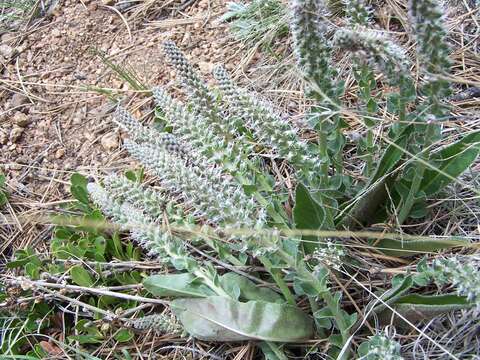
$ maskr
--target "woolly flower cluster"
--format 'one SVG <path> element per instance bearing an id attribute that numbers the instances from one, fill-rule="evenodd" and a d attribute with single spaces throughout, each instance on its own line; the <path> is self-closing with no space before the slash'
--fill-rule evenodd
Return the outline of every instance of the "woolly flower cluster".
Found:
<path id="1" fill-rule="evenodd" d="M 214 71 L 214 76 L 217 80 L 226 100 L 230 105 L 229 110 L 237 117 L 244 120 L 248 126 L 260 141 L 267 144 L 279 153 L 279 155 L 289 161 L 296 169 L 307 177 L 313 176 L 321 162 L 320 159 L 309 151 L 307 144 L 298 137 L 297 133 L 290 123 L 276 115 L 272 108 L 245 91 L 237 88 L 233 85 L 228 75 L 223 67 L 216 67 Z"/>
<path id="2" fill-rule="evenodd" d="M 180 77 L 183 83 L 188 90 L 190 95 L 190 100 L 189 104 L 192 108 L 195 115 L 199 115 L 208 119 L 215 131 L 224 136 L 228 136 L 237 132 L 236 129 L 231 122 L 227 121 L 221 108 L 219 108 L 217 98 L 193 68 L 184 55 L 172 41 L 166 41 L 163 45 L 164 52 L 170 63 Z"/>
<path id="3" fill-rule="evenodd" d="M 154 314 L 152 315 L 144 316 L 144 317 L 135 319 L 131 319 L 126 322 L 126 325 L 135 329 L 140 330 L 153 330 L 157 335 L 161 335 L 166 334 L 183 336 L 184 330 L 182 326 L 176 321 L 175 317 L 162 314 Z"/>
<path id="4" fill-rule="evenodd" d="M 440 7 L 438 0 L 409 0 L 409 14 L 417 40 L 418 54 L 422 57 L 423 63 L 427 71 L 433 74 L 445 72 L 450 68 L 450 64 L 449 55 L 450 51 L 445 40 L 447 32 L 444 27 L 444 15 L 445 11 Z"/>
<path id="5" fill-rule="evenodd" d="M 147 250 L 149 256 L 157 256 L 160 260 L 165 261 L 183 260 L 186 256 L 185 250 L 180 246 L 172 241 L 171 235 L 165 232 L 162 232 L 160 227 L 155 225 L 152 219 L 146 215 L 140 210 L 128 203 L 122 203 L 97 184 L 89 183 L 87 187 L 88 192 L 94 203 L 102 209 L 102 211 L 124 230 L 129 231 L 133 240 L 137 242 L 141 247 Z"/>
<path id="6" fill-rule="evenodd" d="M 406 55 L 402 48 L 395 44 L 379 33 L 372 31 L 359 31 L 353 30 L 343 29 L 336 32 L 334 40 L 335 44 L 341 48 L 358 53 L 370 67 L 376 68 L 381 72 L 385 74 L 390 81 L 394 84 L 398 84 L 402 77 L 408 76 L 409 72 L 409 63 Z"/>
<path id="7" fill-rule="evenodd" d="M 137 182 L 132 181 L 123 176 L 112 174 L 104 179 L 104 186 L 110 196 L 116 199 L 121 203 L 126 202 L 141 210 L 153 219 L 158 219 L 166 209 L 168 203 L 172 200 L 169 194 L 163 193 L 159 193 L 141 185 Z"/>
<path id="8" fill-rule="evenodd" d="M 437 0 L 409 0 L 409 13 L 416 37 L 417 47 L 417 52 L 419 56 L 421 66 L 427 71 L 427 76 L 422 91 L 427 96 L 427 100 L 430 104 L 430 108 L 428 112 L 436 117 L 444 116 L 446 112 L 446 106 L 443 102 L 444 98 L 450 95 L 450 86 L 449 82 L 436 76 L 450 72 L 451 62 L 449 58 L 450 50 L 447 44 L 446 39 L 447 32 L 444 27 L 444 12 L 441 8 Z"/>
<path id="9" fill-rule="evenodd" d="M 172 193 L 179 193 L 188 205 L 196 210 L 196 216 L 204 217 L 213 224 L 235 225 L 233 227 L 254 226 L 256 204 L 253 198 L 247 197 L 241 187 L 217 169 L 212 167 L 207 163 L 200 163 L 188 165 L 173 155 L 148 144 L 140 144 L 127 140 L 124 145 L 130 154 L 157 175 L 163 188 Z"/>
<path id="10" fill-rule="evenodd" d="M 130 115 L 125 109 L 118 105 L 114 117 L 114 122 L 131 135 L 134 140 L 140 143 L 151 143 L 168 151 L 174 153 L 183 158 L 187 152 L 186 146 L 179 143 L 175 137 L 168 133 L 164 132 L 160 132 L 152 128 L 144 126 Z"/>
<path id="11" fill-rule="evenodd" d="M 291 30 L 295 46 L 294 46 L 299 68 L 303 70 L 305 79 L 310 83 L 310 95 L 322 99 L 324 96 L 317 91 L 320 90 L 325 95 L 331 97 L 334 91 L 334 86 L 332 78 L 333 73 L 329 61 L 331 50 L 326 39 L 325 34 L 328 29 L 326 18 L 328 15 L 327 7 L 322 0 L 295 0 L 292 4 L 292 11 Z"/>
<path id="12" fill-rule="evenodd" d="M 360 359 L 369 360 L 403 360 L 403 358 L 400 354 L 400 350 L 401 348 L 399 344 L 390 338 L 382 334 L 378 334 L 370 338 L 366 344 L 367 345 Z"/>
<path id="13" fill-rule="evenodd" d="M 341 246 L 330 241 L 327 241 L 326 245 L 316 249 L 312 255 L 312 258 L 316 260 L 322 265 L 319 266 L 326 266 L 334 269 L 339 270 L 343 262 L 343 258 L 345 257 L 345 252 Z"/>
<path id="14" fill-rule="evenodd" d="M 429 272 L 430 275 L 438 285 L 442 286 L 451 283 L 457 288 L 457 293 L 462 296 L 466 297 L 468 301 L 475 303 L 478 309 L 480 309 L 480 272 L 474 262 L 470 261 L 461 262 L 458 258 L 454 257 L 452 258 L 435 260 Z"/>
<path id="15" fill-rule="evenodd" d="M 153 93 L 154 97 L 158 105 L 163 111 L 168 122 L 174 129 L 174 133 L 181 138 L 183 144 L 188 143 L 192 149 L 189 153 L 188 157 L 196 157 L 195 161 L 203 162 L 207 161 L 224 165 L 227 164 L 235 164 L 235 170 L 240 171 L 244 170 L 245 165 L 243 160 L 249 149 L 240 149 L 238 145 L 228 140 L 215 129 L 210 119 L 198 114 L 196 115 L 190 112 L 180 103 L 176 101 L 162 88 L 154 88 Z"/>
<path id="16" fill-rule="evenodd" d="M 366 26 L 370 23 L 370 18 L 371 10 L 364 0 L 344 0 L 345 9 L 345 13 L 348 20 L 351 25 L 355 27 L 358 26 Z"/>

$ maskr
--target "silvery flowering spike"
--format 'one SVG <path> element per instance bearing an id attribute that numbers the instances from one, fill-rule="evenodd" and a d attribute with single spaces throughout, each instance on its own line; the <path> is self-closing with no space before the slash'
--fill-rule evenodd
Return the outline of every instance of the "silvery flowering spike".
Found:
<path id="1" fill-rule="evenodd" d="M 126 140 L 125 146 L 129 153 L 147 167 L 155 172 L 158 176 L 163 187 L 172 192 L 179 191 L 186 202 L 197 210 L 203 216 L 209 220 L 215 219 L 220 223 L 239 227 L 252 225 L 255 214 L 255 205 L 243 192 L 239 185 L 227 177 L 212 171 L 208 164 L 197 164 L 191 167 L 187 166 L 182 162 L 165 152 L 143 144 L 139 144 Z"/>
<path id="2" fill-rule="evenodd" d="M 124 230 L 129 231 L 133 240 L 150 253 L 156 256 L 161 260 L 170 261 L 186 261 L 187 253 L 183 247 L 173 244 L 174 240 L 172 239 L 171 235 L 165 232 L 158 226 L 154 224 L 152 219 L 130 204 L 116 201 L 107 191 L 97 184 L 93 183 L 88 183 L 87 189 L 92 200 L 96 205 L 100 207 L 103 213 L 109 217 Z"/>
<path id="3" fill-rule="evenodd" d="M 409 14 L 414 31 L 417 44 L 417 51 L 422 68 L 427 72 L 426 83 L 422 90 L 425 94 L 431 106 L 429 112 L 435 116 L 440 116 L 444 115 L 446 105 L 442 105 L 442 100 L 450 94 L 450 86 L 448 81 L 437 77 L 437 75 L 443 75 L 448 73 L 451 67 L 450 50 L 446 40 L 447 32 L 444 26 L 444 11 L 437 0 L 409 0 Z"/>
<path id="4" fill-rule="evenodd" d="M 326 19 L 328 15 L 327 7 L 323 0 L 294 0 L 292 3 L 292 12 L 293 14 L 290 26 L 294 42 L 294 48 L 299 68 L 303 71 L 304 77 L 313 87 L 309 86 L 310 96 L 315 96 L 323 101 L 324 95 L 331 97 L 335 91 L 335 86 L 332 79 L 333 76 L 332 67 L 330 63 L 330 54 L 331 50 L 325 35 L 328 29 L 328 23 Z M 317 91 L 317 89 L 321 90 L 322 94 Z"/>
<path id="5" fill-rule="evenodd" d="M 369 25 L 370 19 L 371 10 L 369 6 L 365 0 L 344 0 L 345 8 L 345 14 L 349 22 L 353 27 L 360 26 L 365 26 Z"/>
<path id="6" fill-rule="evenodd" d="M 117 124 L 131 135 L 137 142 L 145 142 L 158 145 L 170 152 L 177 153 L 180 157 L 185 157 L 187 153 L 187 150 L 184 145 L 180 144 L 176 138 L 171 134 L 165 132 L 161 132 L 145 126 L 131 116 L 129 112 L 122 107 L 118 105 L 114 116 L 114 120 Z"/>
<path id="7" fill-rule="evenodd" d="M 180 323 L 176 321 L 175 316 L 169 316 L 162 314 L 154 314 L 139 318 L 131 319 L 126 322 L 126 325 L 135 329 L 140 330 L 150 330 L 154 331 L 158 335 L 162 335 L 166 334 L 173 335 L 178 335 L 182 336 L 184 330 Z"/>
<path id="8" fill-rule="evenodd" d="M 108 176 L 104 179 L 104 185 L 107 192 L 116 200 L 120 202 L 127 202 L 142 210 L 153 219 L 157 219 L 162 216 L 166 208 L 167 203 L 172 200 L 171 196 L 165 192 L 161 193 L 143 186 L 137 182 L 132 181 L 126 178 L 125 176 L 112 174 Z"/>
<path id="9" fill-rule="evenodd" d="M 204 117 L 199 115 L 195 115 L 188 111 L 183 104 L 174 100 L 163 88 L 153 88 L 153 94 L 157 104 L 164 112 L 170 125 L 174 127 L 174 131 L 179 134 L 184 142 L 190 143 L 192 147 L 198 149 L 206 155 L 220 151 L 224 147 L 225 142 L 222 136 L 217 135 L 208 120 Z"/>
<path id="10" fill-rule="evenodd" d="M 199 75 L 193 68 L 178 47 L 171 41 L 166 41 L 163 46 L 165 54 L 170 61 L 170 63 L 175 69 L 181 77 L 183 83 L 187 88 L 190 95 L 190 99 L 189 104 L 192 106 L 194 115 L 200 115 L 208 119 L 212 127 L 219 135 L 228 136 L 236 134 L 236 128 L 224 118 L 222 111 L 219 107 L 219 103 L 213 93 Z"/>
<path id="11" fill-rule="evenodd" d="M 432 267 L 427 271 L 438 285 L 446 285 L 450 283 L 456 287 L 459 295 L 467 297 L 468 301 L 475 303 L 477 309 L 480 309 L 480 273 L 478 269 L 478 262 L 477 264 L 473 261 L 462 261 L 455 257 L 435 260 Z"/>
<path id="12" fill-rule="evenodd" d="M 341 48 L 358 54 L 372 67 L 376 68 L 381 72 L 386 75 L 389 80 L 394 84 L 398 84 L 402 78 L 409 76 L 409 62 L 404 50 L 381 34 L 374 31 L 359 31 L 355 30 L 341 29 L 336 32 L 334 40 L 335 44 Z"/>
<path id="13" fill-rule="evenodd" d="M 195 105 L 201 108 L 213 106 L 216 100 L 208 87 L 191 65 L 184 55 L 173 41 L 165 41 L 163 44 L 163 50 L 169 61 L 171 66 L 177 71 L 182 81 L 186 86 L 190 92 L 194 102 L 198 102 Z"/>
<path id="14" fill-rule="evenodd" d="M 244 90 L 234 86 L 225 70 L 218 66 L 213 73 L 219 84 L 220 88 L 224 94 L 224 98 L 229 106 L 229 110 L 233 112 L 237 117 L 244 120 L 247 125 L 260 141 L 273 148 L 282 157 L 288 160 L 299 171 L 304 175 L 310 176 L 312 171 L 315 172 L 321 161 L 315 155 L 311 154 L 306 143 L 299 138 L 295 130 L 288 121 L 280 118 L 269 105 L 260 101 L 255 97 Z"/>

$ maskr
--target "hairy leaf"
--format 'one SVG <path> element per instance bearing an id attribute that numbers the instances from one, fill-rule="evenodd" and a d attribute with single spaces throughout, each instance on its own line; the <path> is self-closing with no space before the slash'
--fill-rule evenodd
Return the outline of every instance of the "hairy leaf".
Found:
<path id="1" fill-rule="evenodd" d="M 471 243 L 467 240 L 463 239 L 449 238 L 444 239 L 440 238 L 427 239 L 423 238 L 421 239 L 380 239 L 379 241 L 375 241 L 375 247 L 385 254 L 392 256 L 405 257 L 428 253 L 451 248 L 466 246 Z"/>
<path id="2" fill-rule="evenodd" d="M 223 289 L 232 294 L 235 298 L 243 300 L 260 300 L 268 302 L 282 303 L 284 301 L 281 295 L 270 289 L 265 287 L 259 287 L 252 281 L 241 275 L 234 273 L 226 273 L 219 279 Z"/>
<path id="3" fill-rule="evenodd" d="M 432 155 L 430 160 L 435 167 L 454 178 L 458 177 L 467 169 L 468 169 L 477 158 L 480 152 L 480 130 L 467 135 L 458 141 L 446 147 L 437 153 Z M 421 184 L 420 190 L 425 192 L 428 196 L 434 194 L 441 190 L 452 181 L 452 179 L 433 169 L 426 169 L 423 180 Z"/>
<path id="4" fill-rule="evenodd" d="M 198 339 L 209 341 L 229 341 L 260 340 L 278 342 L 295 342 L 310 339 L 313 335 L 313 323 L 311 318 L 297 308 L 289 305 L 257 301 L 251 301 L 243 303 L 228 298 L 217 296 L 214 296 L 202 299 L 177 299 L 172 302 L 172 307 L 188 333 Z"/>
<path id="5" fill-rule="evenodd" d="M 399 314 L 414 324 L 423 321 L 427 321 L 437 316 L 451 311 L 471 308 L 473 304 L 469 303 L 465 297 L 459 296 L 453 294 L 441 295 L 430 295 L 411 294 L 400 297 L 391 307 Z M 389 324 L 393 318 L 394 323 L 398 326 L 410 328 L 410 326 L 402 319 L 397 315 L 393 315 L 391 310 L 387 308 L 380 312 L 378 317 L 382 324 Z"/>
<path id="6" fill-rule="evenodd" d="M 414 126 L 407 126 L 402 132 L 396 140 L 394 145 L 389 145 L 384 152 L 373 175 L 366 184 L 364 193 L 357 199 L 355 204 L 343 222 L 349 226 L 353 226 L 366 223 L 373 218 L 379 207 L 384 204 L 387 194 L 385 186 L 393 180 L 393 176 L 389 173 L 396 168 L 404 153 L 402 149 L 406 148 L 408 140 Z"/>
<path id="7" fill-rule="evenodd" d="M 73 281 L 78 285 L 88 287 L 92 286 L 94 282 L 91 277 L 88 271 L 84 269 L 81 265 L 76 265 L 71 268 L 70 269 L 70 274 L 72 278 Z"/>
<path id="8" fill-rule="evenodd" d="M 296 228 L 298 229 L 319 230 L 327 230 L 334 229 L 333 219 L 328 208 L 314 199 L 306 187 L 301 183 L 299 183 L 296 188 L 295 201 L 295 205 L 293 211 L 293 216 Z M 317 247 L 317 244 L 305 243 L 304 246 L 308 254 L 311 252 Z M 313 236 L 304 236 L 304 238 L 313 241 L 317 241 L 317 237 Z"/>
<path id="9" fill-rule="evenodd" d="M 187 273 L 180 274 L 154 275 L 148 277 L 143 282 L 144 287 L 153 295 L 160 297 L 206 297 L 214 294 L 214 292 L 208 287 L 197 279 L 194 275 Z"/>

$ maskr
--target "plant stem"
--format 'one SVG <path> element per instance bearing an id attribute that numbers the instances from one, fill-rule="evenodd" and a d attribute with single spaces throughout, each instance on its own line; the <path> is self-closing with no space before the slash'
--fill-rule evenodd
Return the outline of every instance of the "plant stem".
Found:
<path id="1" fill-rule="evenodd" d="M 304 264 L 297 263 L 294 258 L 282 250 L 278 250 L 277 253 L 287 264 L 296 270 L 298 274 L 306 278 L 311 281 L 319 295 L 325 302 L 327 306 L 332 313 L 337 327 L 341 335 L 343 344 L 347 343 L 349 339 L 349 333 L 346 322 L 337 305 L 332 294 L 330 292 L 328 288 L 322 284 L 312 272 L 308 270 Z M 336 360 L 344 360 L 348 359 L 350 351 L 348 349 L 341 358 Z"/>
<path id="2" fill-rule="evenodd" d="M 273 268 L 273 266 L 270 260 L 266 257 L 262 255 L 259 259 L 265 267 L 266 269 L 270 274 L 282 293 L 289 304 L 295 306 L 296 304 L 295 298 L 282 277 L 278 275 L 276 271 Z"/>
<path id="3" fill-rule="evenodd" d="M 424 150 L 419 156 L 423 161 L 419 162 L 416 168 L 415 174 L 410 187 L 409 192 L 406 199 L 401 208 L 398 214 L 398 223 L 402 224 L 408 217 L 414 204 L 421 185 L 426 168 L 425 160 L 428 161 L 430 152 L 429 146 L 431 145 L 434 132 L 436 124 L 428 123 L 426 131 L 425 140 L 423 144 Z"/>

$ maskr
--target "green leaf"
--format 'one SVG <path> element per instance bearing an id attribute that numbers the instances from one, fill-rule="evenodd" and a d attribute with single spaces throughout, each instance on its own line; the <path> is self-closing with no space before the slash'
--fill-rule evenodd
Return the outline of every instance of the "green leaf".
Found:
<path id="1" fill-rule="evenodd" d="M 470 242 L 464 239 L 450 238 L 434 238 L 430 239 L 424 238 L 419 239 L 385 239 L 375 240 L 375 246 L 378 250 L 387 255 L 401 257 L 405 257 L 428 253 L 458 247 L 468 246 Z"/>
<path id="2" fill-rule="evenodd" d="M 364 311 L 365 314 L 370 314 L 370 316 L 381 311 L 386 308 L 386 306 L 391 304 L 397 300 L 409 290 L 413 285 L 412 276 L 408 275 L 410 276 L 406 276 L 401 280 L 399 282 L 397 277 L 396 285 L 395 283 L 392 288 L 384 292 L 382 295 L 378 296 L 378 299 L 375 297 L 366 307 Z"/>
<path id="3" fill-rule="evenodd" d="M 78 173 L 74 173 L 71 177 L 70 179 L 71 185 L 70 190 L 75 199 L 76 199 L 83 204 L 88 205 L 89 203 L 88 193 L 87 188 L 88 181 L 85 177 Z"/>
<path id="4" fill-rule="evenodd" d="M 296 229 L 319 230 L 330 230 L 335 228 L 332 215 L 328 208 L 314 199 L 306 187 L 301 183 L 299 183 L 296 188 L 295 201 L 295 205 L 293 211 L 293 216 Z M 304 243 L 303 245 L 307 253 L 310 253 L 316 249 L 317 245 L 316 243 Z M 319 240 L 314 236 L 304 236 L 304 238 L 315 242 Z"/>
<path id="5" fill-rule="evenodd" d="M 301 229 L 309 229 L 316 230 L 321 229 L 325 230 L 334 228 L 333 221 L 329 215 L 329 211 L 325 209 L 325 207 L 312 197 L 307 188 L 301 183 L 299 183 L 296 188 L 295 203 L 293 214 L 296 228 Z"/>
<path id="6" fill-rule="evenodd" d="M 431 156 L 430 160 L 434 166 L 438 169 L 454 178 L 459 176 L 472 165 L 477 158 L 480 152 L 480 130 L 467 135 L 458 141 L 444 148 Z M 420 190 L 425 192 L 428 195 L 433 195 L 441 190 L 453 180 L 447 177 L 439 172 L 429 168 L 425 171 Z"/>
<path id="7" fill-rule="evenodd" d="M 71 268 L 70 269 L 70 274 L 72 278 L 73 282 L 80 286 L 88 287 L 92 286 L 94 282 L 90 275 L 88 271 L 84 269 L 81 265 L 76 265 Z"/>
<path id="8" fill-rule="evenodd" d="M 475 306 L 464 297 L 452 294 L 440 295 L 431 295 L 409 294 L 399 298 L 392 306 L 394 311 L 413 323 L 417 323 L 421 321 L 428 321 L 442 314 L 456 310 L 467 309 Z M 391 310 L 386 308 L 377 315 L 382 324 L 389 324 L 393 320 L 395 325 L 409 328 L 409 325 L 397 315 L 393 315 Z"/>
<path id="9" fill-rule="evenodd" d="M 401 149 L 405 149 L 410 135 L 414 128 L 410 125 L 405 128 L 395 141 L 395 145 L 389 145 L 385 150 L 374 173 L 365 186 L 361 194 L 355 198 L 355 204 L 344 220 L 345 225 L 352 226 L 359 224 L 364 224 L 373 218 L 379 207 L 384 204 L 387 196 L 386 186 L 393 181 L 394 175 L 389 174 L 394 170 L 401 159 L 404 153 Z"/>
<path id="10" fill-rule="evenodd" d="M 232 273 L 227 273 L 220 277 L 220 283 L 222 288 L 229 293 L 233 294 L 238 293 L 238 297 L 242 300 L 260 300 L 268 302 L 282 303 L 285 301 L 281 295 L 270 289 L 265 287 L 259 287 L 252 281 L 243 276 L 236 273 L 230 272 Z"/>
<path id="11" fill-rule="evenodd" d="M 201 282 L 194 275 L 187 273 L 177 274 L 155 275 L 150 276 L 143 281 L 144 286 L 152 295 L 160 297 L 206 297 L 215 294 L 210 288 Z"/>
<path id="12" fill-rule="evenodd" d="M 114 337 L 116 341 L 120 342 L 120 343 L 124 342 L 128 342 L 130 340 L 134 337 L 134 333 L 130 330 L 128 329 L 122 329 L 116 333 Z"/>
<path id="13" fill-rule="evenodd" d="M 175 313 L 188 333 L 198 339 L 209 341 L 229 341 L 260 340 L 278 342 L 297 342 L 312 338 L 314 334 L 312 319 L 297 308 L 289 305 L 257 301 L 251 301 L 243 303 L 228 298 L 217 296 L 213 296 L 203 299 L 178 299 L 173 301 L 171 305 Z"/>

